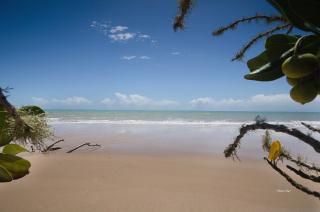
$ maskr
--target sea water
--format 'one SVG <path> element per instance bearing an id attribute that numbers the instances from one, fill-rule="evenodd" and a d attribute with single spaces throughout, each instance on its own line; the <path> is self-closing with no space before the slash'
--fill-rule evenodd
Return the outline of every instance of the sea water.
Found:
<path id="1" fill-rule="evenodd" d="M 300 123 L 305 122 L 315 127 L 320 128 L 320 113 L 310 112 L 233 112 L 191 111 L 114 111 L 92 110 L 48 110 L 47 115 L 49 123 L 53 128 L 57 136 L 66 139 L 65 144 L 71 147 L 84 142 L 88 142 L 98 143 L 102 145 L 101 151 L 108 151 L 145 152 L 198 153 L 213 153 L 223 155 L 223 151 L 234 139 L 239 133 L 239 128 L 244 124 L 254 123 L 255 118 L 258 116 L 265 118 L 268 123 L 279 124 L 284 124 L 292 128 L 296 128 L 307 134 L 312 134 L 313 137 L 320 139 L 320 134 L 313 133 Z M 320 163 L 318 154 L 309 146 L 295 138 L 284 134 L 271 131 L 273 140 L 280 140 L 283 145 L 289 150 L 297 154 L 306 155 L 310 158 L 315 159 Z M 265 131 L 259 130 L 250 133 L 242 139 L 242 144 L 239 152 L 243 156 L 266 156 L 261 147 L 261 137 Z"/>

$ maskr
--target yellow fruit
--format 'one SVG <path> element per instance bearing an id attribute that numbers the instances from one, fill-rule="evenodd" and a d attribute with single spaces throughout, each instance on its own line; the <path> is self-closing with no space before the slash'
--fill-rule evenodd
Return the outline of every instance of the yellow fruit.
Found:
<path id="1" fill-rule="evenodd" d="M 280 141 L 276 140 L 277 141 L 273 141 L 271 144 L 271 147 L 270 147 L 268 159 L 272 161 L 274 161 L 280 156 L 281 150 L 281 145 Z"/>
<path id="2" fill-rule="evenodd" d="M 289 85 L 294 86 L 298 83 L 299 79 L 296 79 L 287 77 L 286 79 Z"/>
<path id="3" fill-rule="evenodd" d="M 307 76 L 311 74 L 318 69 L 319 69 L 319 62 L 316 56 L 310 53 L 306 53 L 304 54 L 290 57 L 283 62 L 282 67 L 282 71 L 287 77 L 292 78 L 301 78 Z"/>
<path id="4" fill-rule="evenodd" d="M 291 89 L 290 94 L 290 95 L 293 100 L 302 104 L 308 103 L 314 100 L 316 97 L 318 93 L 318 89 L 314 81 L 303 81 L 305 82 L 300 82 Z"/>

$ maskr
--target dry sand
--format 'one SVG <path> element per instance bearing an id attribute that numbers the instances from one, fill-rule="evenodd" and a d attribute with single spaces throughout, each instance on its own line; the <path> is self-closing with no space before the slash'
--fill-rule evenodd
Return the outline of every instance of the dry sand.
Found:
<path id="1" fill-rule="evenodd" d="M 64 154 L 34 155 L 27 158 L 32 161 L 31 173 L 26 177 L 10 183 L 0 184 L 0 212 L 35 212 L 39 211 L 62 212 L 155 212 L 180 212 L 246 211 L 272 212 L 283 211 L 320 211 L 320 201 L 296 190 L 262 161 L 246 160 L 240 163 L 225 159 L 219 156 L 163 155 L 154 156 L 150 155 L 118 154 L 79 154 L 75 153 L 70 155 Z"/>

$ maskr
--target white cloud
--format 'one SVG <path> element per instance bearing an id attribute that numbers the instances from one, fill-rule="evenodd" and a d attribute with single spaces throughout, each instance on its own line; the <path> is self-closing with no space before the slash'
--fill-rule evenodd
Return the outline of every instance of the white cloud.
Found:
<path id="1" fill-rule="evenodd" d="M 88 99 L 83 97 L 73 96 L 74 97 L 69 97 L 65 99 L 52 99 L 52 102 L 57 103 L 65 104 L 69 105 L 73 105 L 73 104 L 77 105 L 82 104 L 89 104 L 93 102 L 89 100 Z"/>
<path id="2" fill-rule="evenodd" d="M 150 108 L 148 109 L 155 108 L 169 108 L 178 106 L 179 104 L 178 102 L 170 100 L 155 100 L 148 97 L 137 94 L 124 94 L 118 92 L 114 94 L 115 96 L 113 99 L 107 98 L 101 101 L 104 105 L 109 106 L 113 106 L 125 108 Z"/>
<path id="3" fill-rule="evenodd" d="M 127 60 L 140 59 L 145 60 L 152 59 L 148 56 L 137 56 L 131 55 L 133 56 L 123 56 L 122 59 Z"/>
<path id="4" fill-rule="evenodd" d="M 32 100 L 35 104 L 40 105 L 45 105 L 49 103 L 49 100 L 39 97 L 32 97 Z"/>
<path id="5" fill-rule="evenodd" d="M 135 59 L 137 57 L 135 56 L 123 56 L 122 59 L 129 60 Z"/>
<path id="6" fill-rule="evenodd" d="M 138 37 L 144 39 L 149 39 L 150 37 L 150 35 L 144 34 L 139 34 Z"/>
<path id="7" fill-rule="evenodd" d="M 138 58 L 143 59 L 150 59 L 150 57 L 148 56 L 141 56 Z"/>
<path id="8" fill-rule="evenodd" d="M 182 53 L 178 52 L 171 52 L 171 55 L 180 55 Z"/>
<path id="9" fill-rule="evenodd" d="M 111 27 L 110 32 L 111 33 L 115 33 L 124 31 L 128 29 L 128 27 L 126 26 L 113 26 L 115 27 Z"/>
<path id="10" fill-rule="evenodd" d="M 96 21 L 92 21 L 90 25 L 91 28 L 103 34 L 108 37 L 111 42 L 123 42 L 123 43 L 130 40 L 141 41 L 149 40 L 152 44 L 154 40 L 151 41 L 151 36 L 147 34 L 137 31 L 129 31 L 129 27 L 127 26 L 118 25 L 116 26 L 112 26 L 111 22 L 103 22 L 101 23 Z"/>
<path id="11" fill-rule="evenodd" d="M 55 98 L 51 99 L 47 99 L 39 97 L 32 97 L 32 99 L 35 104 L 44 106 L 45 105 L 83 105 L 92 103 L 93 102 L 84 97 L 74 96 L 73 97 L 69 97 L 64 99 L 57 99 Z"/>
<path id="12" fill-rule="evenodd" d="M 240 110 L 249 111 L 319 111 L 320 105 L 320 97 L 311 103 L 304 105 L 299 104 L 293 101 L 287 93 L 274 94 L 270 95 L 260 94 L 245 98 L 239 99 L 234 98 L 218 99 L 210 97 L 195 98 L 187 102 L 180 102 L 172 100 L 162 99 L 159 100 L 138 94 L 127 94 L 116 92 L 112 98 L 106 98 L 98 102 L 94 102 L 84 97 L 75 96 L 62 99 L 55 98 L 49 99 L 38 97 L 32 97 L 33 104 L 34 104 L 48 108 L 72 108 L 79 107 L 83 108 L 92 107 L 100 107 L 103 105 L 109 108 L 118 109 L 180 109 L 209 110 L 242 111 Z"/>
<path id="13" fill-rule="evenodd" d="M 127 33 L 110 34 L 107 36 L 113 41 L 126 41 L 134 38 L 135 37 L 135 33 L 131 33 L 127 32 Z"/>
<path id="14" fill-rule="evenodd" d="M 114 101 L 113 100 L 109 98 L 106 98 L 102 100 L 101 103 L 105 105 L 113 105 L 114 103 Z"/>
<path id="15" fill-rule="evenodd" d="M 311 103 L 304 105 L 302 105 L 293 101 L 288 93 L 282 93 L 278 94 L 273 94 L 269 95 L 261 94 L 255 95 L 248 98 L 242 99 L 235 99 L 233 98 L 217 100 L 211 97 L 197 98 L 190 101 L 189 103 L 193 109 L 216 110 L 249 110 L 272 111 L 297 111 L 301 110 L 306 111 L 318 111 L 319 104 L 320 102 L 319 98 Z"/>

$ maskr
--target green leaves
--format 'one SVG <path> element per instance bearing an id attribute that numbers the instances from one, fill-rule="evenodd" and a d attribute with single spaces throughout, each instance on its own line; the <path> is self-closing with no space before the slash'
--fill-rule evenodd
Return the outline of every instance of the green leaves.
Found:
<path id="1" fill-rule="evenodd" d="M 2 152 L 5 154 L 15 155 L 22 152 L 28 152 L 28 150 L 19 145 L 15 144 L 9 144 L 5 145 Z"/>
<path id="2" fill-rule="evenodd" d="M 7 113 L 1 106 L 0 109 L 0 147 L 5 145 L 11 142 L 13 138 L 12 137 L 9 131 L 10 126 L 9 125 L 8 120 L 9 118 Z"/>
<path id="3" fill-rule="evenodd" d="M 266 50 L 259 55 L 247 61 L 247 65 L 251 73 L 245 75 L 245 79 L 249 80 L 264 81 L 272 81 L 277 79 L 283 76 L 281 68 L 281 63 L 277 62 L 282 55 L 295 45 L 298 38 L 294 36 L 287 35 L 281 34 L 277 34 L 269 37 L 266 41 L 265 46 Z"/>
<path id="4" fill-rule="evenodd" d="M 291 24 L 300 29 L 304 31 L 314 32 L 317 31 L 319 32 L 320 23 L 319 14 L 320 8 L 320 4 L 319 0 L 267 0 L 270 4 L 278 10 Z"/>
<path id="5" fill-rule="evenodd" d="M 4 167 L 0 165 L 0 182 L 9 182 L 13 180 L 12 176 L 8 170 Z"/>
<path id="6" fill-rule="evenodd" d="M 25 106 L 21 107 L 18 111 L 27 115 L 40 115 L 45 114 L 45 111 L 39 107 L 37 106 L 29 105 L 31 106 Z"/>
<path id="7" fill-rule="evenodd" d="M 12 179 L 17 179 L 22 177 L 29 173 L 29 169 L 31 166 L 30 162 L 20 157 L 13 155 L 0 153 L 0 166 L 12 175 Z"/>
<path id="8" fill-rule="evenodd" d="M 282 53 L 287 50 L 293 47 L 298 39 L 298 37 L 296 36 L 292 36 L 285 34 L 276 34 L 267 38 L 266 42 L 265 43 L 265 48 L 268 49 L 277 49 L 278 51 L 282 51 Z"/>
<path id="9" fill-rule="evenodd" d="M 15 155 L 19 153 L 29 151 L 24 148 L 16 144 L 7 144 L 3 149 L 2 153 L 0 153 L 0 182 L 9 182 L 15 179 L 21 178 L 29 173 L 29 169 L 31 165 L 29 161 Z"/>

